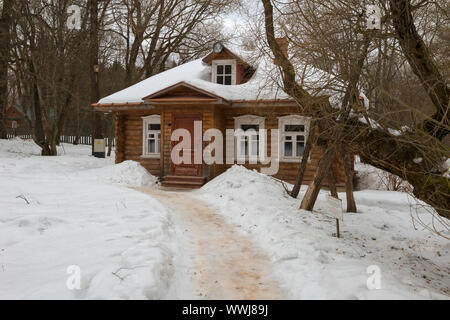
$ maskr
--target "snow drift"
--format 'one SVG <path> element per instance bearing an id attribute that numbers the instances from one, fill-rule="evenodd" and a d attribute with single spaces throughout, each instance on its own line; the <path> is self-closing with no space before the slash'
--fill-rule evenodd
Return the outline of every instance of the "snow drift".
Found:
<path id="1" fill-rule="evenodd" d="M 0 147 L 0 153 L 9 153 L 11 157 L 18 156 L 22 156 L 41 155 L 41 148 L 37 145 L 31 140 L 23 140 L 17 137 L 9 140 L 1 140 Z"/>
<path id="2" fill-rule="evenodd" d="M 131 187 L 150 187 L 158 184 L 158 178 L 152 175 L 143 167 L 138 162 L 132 161 L 126 161 L 119 164 L 111 165 L 96 169 L 92 169 L 79 173 L 79 175 L 88 179 L 93 179 L 109 183 L 119 184 Z"/>

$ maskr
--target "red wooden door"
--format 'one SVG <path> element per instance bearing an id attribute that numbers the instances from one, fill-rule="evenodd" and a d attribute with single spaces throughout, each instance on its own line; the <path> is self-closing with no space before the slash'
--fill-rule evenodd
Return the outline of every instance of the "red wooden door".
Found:
<path id="1" fill-rule="evenodd" d="M 171 167 L 172 175 L 179 176 L 202 176 L 202 164 L 194 164 L 194 152 L 195 148 L 194 133 L 194 121 L 202 121 L 202 115 L 194 115 L 174 114 L 172 121 L 172 132 L 177 129 L 187 129 L 190 133 L 191 139 L 190 144 L 191 148 L 180 151 L 180 157 L 185 156 L 187 152 L 191 160 L 190 163 L 183 163 L 176 165 L 171 160 Z M 180 138 L 180 141 L 176 141 L 171 143 L 171 149 L 176 145 L 180 143 L 183 138 Z M 201 148 L 201 144 L 197 147 Z M 203 152 L 200 149 L 199 152 Z"/>

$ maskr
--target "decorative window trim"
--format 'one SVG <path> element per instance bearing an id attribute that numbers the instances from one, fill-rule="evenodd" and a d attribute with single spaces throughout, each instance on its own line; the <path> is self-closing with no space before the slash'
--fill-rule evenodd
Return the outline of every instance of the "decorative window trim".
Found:
<path id="1" fill-rule="evenodd" d="M 231 85 L 236 85 L 237 81 L 236 77 L 237 71 L 237 65 L 236 60 L 232 59 L 228 59 L 230 60 L 213 60 L 212 63 L 212 81 L 213 83 L 217 83 L 217 66 L 220 65 L 231 65 L 232 67 L 232 80 Z"/>
<path id="2" fill-rule="evenodd" d="M 161 127 L 160 130 L 149 130 L 148 126 L 151 124 L 161 124 L 161 116 L 159 115 L 149 115 L 151 116 L 142 117 L 143 123 L 143 128 L 142 153 L 141 158 L 145 158 L 158 159 L 160 158 L 161 148 L 161 141 L 160 136 L 156 138 L 156 150 L 159 151 L 154 153 L 150 153 L 147 151 L 148 141 L 148 135 L 152 132 L 158 135 L 158 134 L 161 135 Z"/>
<path id="3" fill-rule="evenodd" d="M 235 158 L 239 161 L 255 160 L 259 157 L 265 152 L 264 147 L 266 146 L 265 139 L 265 135 L 261 136 L 261 130 L 265 130 L 265 122 L 266 118 L 261 116 L 253 115 L 242 115 L 244 116 L 234 117 L 235 125 L 235 131 L 241 128 L 242 125 L 259 125 L 259 155 L 250 155 L 251 140 L 249 144 L 249 154 L 244 156 L 240 154 L 240 141 L 238 141 L 238 137 L 235 137 Z"/>
<path id="4" fill-rule="evenodd" d="M 306 146 L 307 139 L 309 134 L 311 118 L 303 116 L 297 115 L 288 115 L 286 116 L 278 117 L 278 127 L 280 131 L 279 146 L 280 144 L 280 162 L 297 162 L 303 158 L 302 156 L 294 156 L 289 157 L 285 156 L 285 146 L 284 141 L 285 137 L 289 135 L 293 136 L 296 133 L 288 133 L 284 130 L 286 125 L 304 125 L 304 132 L 301 134 L 304 135 L 304 143 Z M 293 155 L 297 154 L 296 153 L 296 145 L 294 140 L 293 143 L 293 147 L 292 151 Z"/>

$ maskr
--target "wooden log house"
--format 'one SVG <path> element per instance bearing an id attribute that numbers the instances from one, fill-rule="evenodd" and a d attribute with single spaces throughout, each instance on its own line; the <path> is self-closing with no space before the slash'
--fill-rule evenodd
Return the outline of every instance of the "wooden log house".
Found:
<path id="1" fill-rule="evenodd" d="M 271 156 L 271 146 L 270 129 L 279 129 L 279 169 L 273 177 L 290 182 L 295 181 L 308 133 L 310 118 L 300 113 L 295 101 L 274 85 L 264 73 L 264 64 L 253 66 L 218 42 L 210 54 L 204 58 L 184 64 L 144 80 L 128 88 L 102 99 L 94 105 L 95 110 L 107 113 L 113 113 L 115 117 L 116 164 L 128 160 L 137 161 L 153 175 L 159 176 L 165 186 L 178 187 L 198 187 L 229 169 L 233 164 L 226 161 L 225 157 L 231 153 L 236 157 L 234 163 L 241 163 L 246 160 L 245 156 L 254 155 L 258 156 L 261 151 L 254 144 L 260 137 L 250 136 L 241 141 L 225 138 L 227 129 L 255 130 L 266 129 L 268 136 L 266 140 L 267 154 Z M 171 158 L 172 150 L 177 142 L 171 141 L 172 133 L 177 129 L 186 129 L 194 136 L 194 121 L 201 121 L 203 133 L 212 128 L 219 129 L 224 136 L 223 151 L 223 163 L 205 164 L 174 164 Z M 307 184 L 312 180 L 323 151 L 319 146 L 313 146 L 303 183 Z M 338 187 L 345 186 L 345 176 L 342 161 L 338 160 L 333 165 Z M 243 165 L 250 169 L 260 169 L 266 165 L 259 163 L 251 164 L 247 161 Z M 194 156 L 194 148 L 182 150 Z M 202 150 L 211 142 L 202 142 Z"/>

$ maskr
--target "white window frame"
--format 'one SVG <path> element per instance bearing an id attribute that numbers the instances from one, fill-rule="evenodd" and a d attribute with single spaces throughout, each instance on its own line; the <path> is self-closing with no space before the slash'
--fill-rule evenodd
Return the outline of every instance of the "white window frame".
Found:
<path id="1" fill-rule="evenodd" d="M 153 124 L 157 124 L 161 125 L 161 115 L 149 115 L 151 116 L 142 117 L 143 123 L 143 135 L 142 154 L 141 158 L 160 158 L 161 148 L 161 130 L 149 130 L 149 125 Z M 154 133 L 156 136 L 156 142 L 155 144 L 157 152 L 153 153 L 149 153 L 147 149 L 148 145 L 149 135 Z M 159 139 L 158 137 L 159 134 Z"/>
<path id="2" fill-rule="evenodd" d="M 296 139 L 292 138 L 292 152 L 293 156 L 289 157 L 285 155 L 285 137 L 288 136 L 296 137 L 300 133 L 290 132 L 285 132 L 285 125 L 303 125 L 305 129 L 302 133 L 304 136 L 304 144 L 306 145 L 309 133 L 310 127 L 311 118 L 298 115 L 286 115 L 288 116 L 278 117 L 278 127 L 280 131 L 280 137 L 279 141 L 280 147 L 280 162 L 297 162 L 303 158 L 302 156 L 296 156 L 297 152 Z"/>
<path id="3" fill-rule="evenodd" d="M 235 131 L 241 128 L 242 125 L 259 125 L 259 131 L 258 133 L 259 137 L 259 154 L 252 154 L 251 150 L 252 142 L 251 137 L 248 144 L 249 151 L 248 149 L 248 155 L 241 155 L 241 151 L 239 137 L 235 138 L 235 157 L 239 162 L 250 160 L 257 160 L 261 155 L 265 153 L 264 147 L 265 145 L 265 135 L 262 135 L 262 132 L 265 128 L 265 122 L 266 118 L 261 116 L 253 115 L 244 115 L 234 118 L 235 122 Z"/>
<path id="4" fill-rule="evenodd" d="M 236 71 L 237 67 L 236 60 L 232 59 L 228 59 L 230 60 L 213 60 L 212 63 L 212 81 L 213 83 L 217 83 L 217 66 L 220 65 L 231 65 L 232 67 L 232 75 L 231 73 L 232 78 L 231 85 L 236 85 L 236 80 L 237 82 L 236 75 Z"/>

